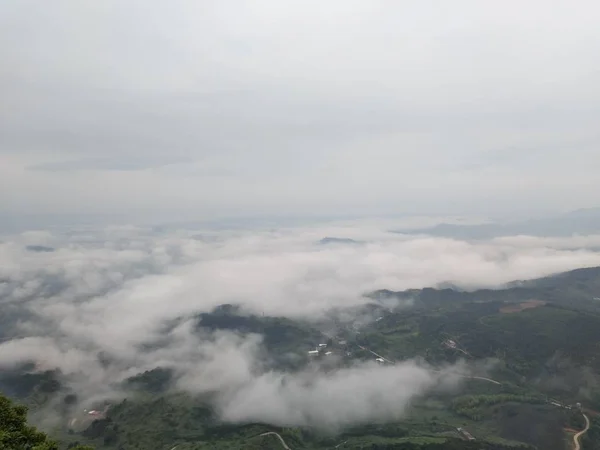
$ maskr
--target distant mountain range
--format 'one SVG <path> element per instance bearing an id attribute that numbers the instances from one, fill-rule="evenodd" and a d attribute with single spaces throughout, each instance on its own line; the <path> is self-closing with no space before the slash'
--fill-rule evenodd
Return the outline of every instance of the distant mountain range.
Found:
<path id="1" fill-rule="evenodd" d="M 569 236 L 575 234 L 583 235 L 600 233 L 600 208 L 591 208 L 589 209 L 582 209 L 556 216 L 509 223 L 490 223 L 474 225 L 464 225 L 443 223 L 433 227 L 414 229 L 406 231 L 396 231 L 403 234 L 425 234 L 436 236 L 463 239 L 484 239 L 496 237 L 520 235 L 551 236 Z"/>
<path id="2" fill-rule="evenodd" d="M 353 239 L 347 238 L 329 237 L 325 237 L 319 241 L 319 244 L 323 245 L 334 244 L 358 244 L 362 242 L 358 241 L 357 241 Z"/>
<path id="3" fill-rule="evenodd" d="M 45 246 L 39 245 L 30 245 L 26 246 L 27 251 L 36 252 L 53 252 L 56 250 L 52 247 Z"/>

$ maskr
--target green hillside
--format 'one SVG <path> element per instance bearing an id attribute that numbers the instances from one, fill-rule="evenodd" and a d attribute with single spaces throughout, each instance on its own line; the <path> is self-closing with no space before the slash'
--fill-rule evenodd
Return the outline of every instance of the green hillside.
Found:
<path id="1" fill-rule="evenodd" d="M 402 292 L 380 291 L 372 295 L 373 306 L 354 313 L 371 315 L 371 320 L 338 320 L 335 314 L 326 315 L 317 323 L 300 322 L 284 318 L 244 315 L 235 306 L 227 305 L 196 317 L 197 333 L 225 330 L 263 335 L 265 354 L 272 370 L 297 371 L 310 362 L 306 352 L 325 340 L 333 351 L 345 355 L 338 363 L 343 366 L 374 359 L 373 351 L 391 361 L 418 358 L 433 369 L 462 360 L 474 366 L 473 378 L 465 378 L 457 391 L 432 393 L 413 402 L 406 417 L 392 423 L 367 424 L 329 432 L 307 428 L 284 428 L 252 423 L 232 425 L 220 421 L 218 411 L 212 410 L 210 397 L 199 397 L 172 390 L 173 372 L 161 367 L 131 377 L 123 385 L 130 393 L 127 399 L 111 404 L 104 417 L 72 424 L 72 419 L 81 413 L 72 409 L 77 397 L 63 385 L 61 373 L 53 371 L 35 373 L 30 366 L 0 373 L 0 385 L 5 393 L 31 406 L 34 420 L 36 411 L 52 402 L 56 414 L 63 418 L 63 425 L 49 431 L 62 442 L 63 448 L 80 443 L 107 450 L 154 449 L 283 449 L 279 436 L 291 449 L 514 449 L 565 450 L 572 446 L 572 429 L 583 429 L 583 416 L 576 404 L 580 403 L 591 418 L 600 407 L 600 315 L 594 295 L 600 285 L 600 268 L 580 270 L 538 280 L 513 283 L 505 289 L 468 292 L 450 289 L 427 289 Z M 381 307 L 391 298 L 412 298 L 415 306 L 397 310 Z M 595 448 L 590 440 L 599 427 L 595 418 L 584 448 Z M 470 442 L 462 430 L 476 438 Z"/>

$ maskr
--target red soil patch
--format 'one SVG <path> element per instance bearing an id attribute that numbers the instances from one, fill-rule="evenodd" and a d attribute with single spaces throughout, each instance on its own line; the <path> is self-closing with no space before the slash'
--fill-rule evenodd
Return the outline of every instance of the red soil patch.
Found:
<path id="1" fill-rule="evenodd" d="M 505 314 L 519 312 L 527 309 L 531 309 L 539 307 L 545 305 L 547 302 L 539 300 L 531 300 L 517 304 L 513 304 L 500 308 L 500 312 Z"/>

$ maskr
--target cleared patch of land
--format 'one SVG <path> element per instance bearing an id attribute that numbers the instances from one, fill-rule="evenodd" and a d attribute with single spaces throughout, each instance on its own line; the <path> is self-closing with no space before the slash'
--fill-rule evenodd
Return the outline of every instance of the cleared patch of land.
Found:
<path id="1" fill-rule="evenodd" d="M 531 309 L 546 305 L 547 302 L 540 300 L 528 300 L 528 301 L 516 304 L 513 304 L 502 307 L 499 311 L 502 313 L 506 314 L 518 312 L 528 309 Z"/>

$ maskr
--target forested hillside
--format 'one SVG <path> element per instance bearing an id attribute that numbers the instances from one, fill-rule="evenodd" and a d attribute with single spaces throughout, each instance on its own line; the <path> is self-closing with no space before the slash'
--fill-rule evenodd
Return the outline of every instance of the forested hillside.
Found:
<path id="1" fill-rule="evenodd" d="M 594 294 L 600 279 L 599 269 L 585 269 L 529 282 L 516 282 L 505 289 L 467 292 L 453 289 L 428 289 L 400 292 L 380 291 L 371 295 L 372 303 L 369 307 L 327 314 L 315 323 L 276 317 L 247 315 L 233 305 L 225 305 L 195 318 L 195 329 L 201 339 L 218 330 L 263 336 L 264 363 L 271 369 L 302 373 L 309 368 L 330 371 L 373 362 L 377 354 L 384 358 L 380 364 L 388 365 L 416 359 L 434 371 L 459 362 L 469 375 L 454 390 L 435 392 L 416 399 L 403 417 L 390 423 L 356 425 L 329 432 L 315 428 L 274 426 L 267 423 L 224 423 L 209 394 L 195 396 L 178 389 L 178 372 L 162 366 L 129 376 L 120 386 L 127 396 L 96 405 L 100 416 L 93 418 L 79 411 L 77 392 L 72 392 L 60 371 L 39 371 L 31 364 L 5 371 L 0 376 L 0 385 L 5 393 L 32 407 L 32 420 L 39 420 L 50 413 L 62 418 L 62 425 L 50 430 L 67 447 L 83 443 L 107 450 L 154 449 L 282 449 L 280 438 L 292 449 L 469 449 L 522 449 L 565 450 L 575 431 L 584 427 L 578 402 L 593 420 L 588 434 L 583 437 L 584 449 L 593 448 L 597 426 L 596 411 L 600 409 L 600 317 Z M 320 344 L 325 349 L 312 356 L 307 353 Z M 402 299 L 397 308 L 389 300 Z M 404 300 L 411 298 L 411 306 L 406 308 Z"/>

